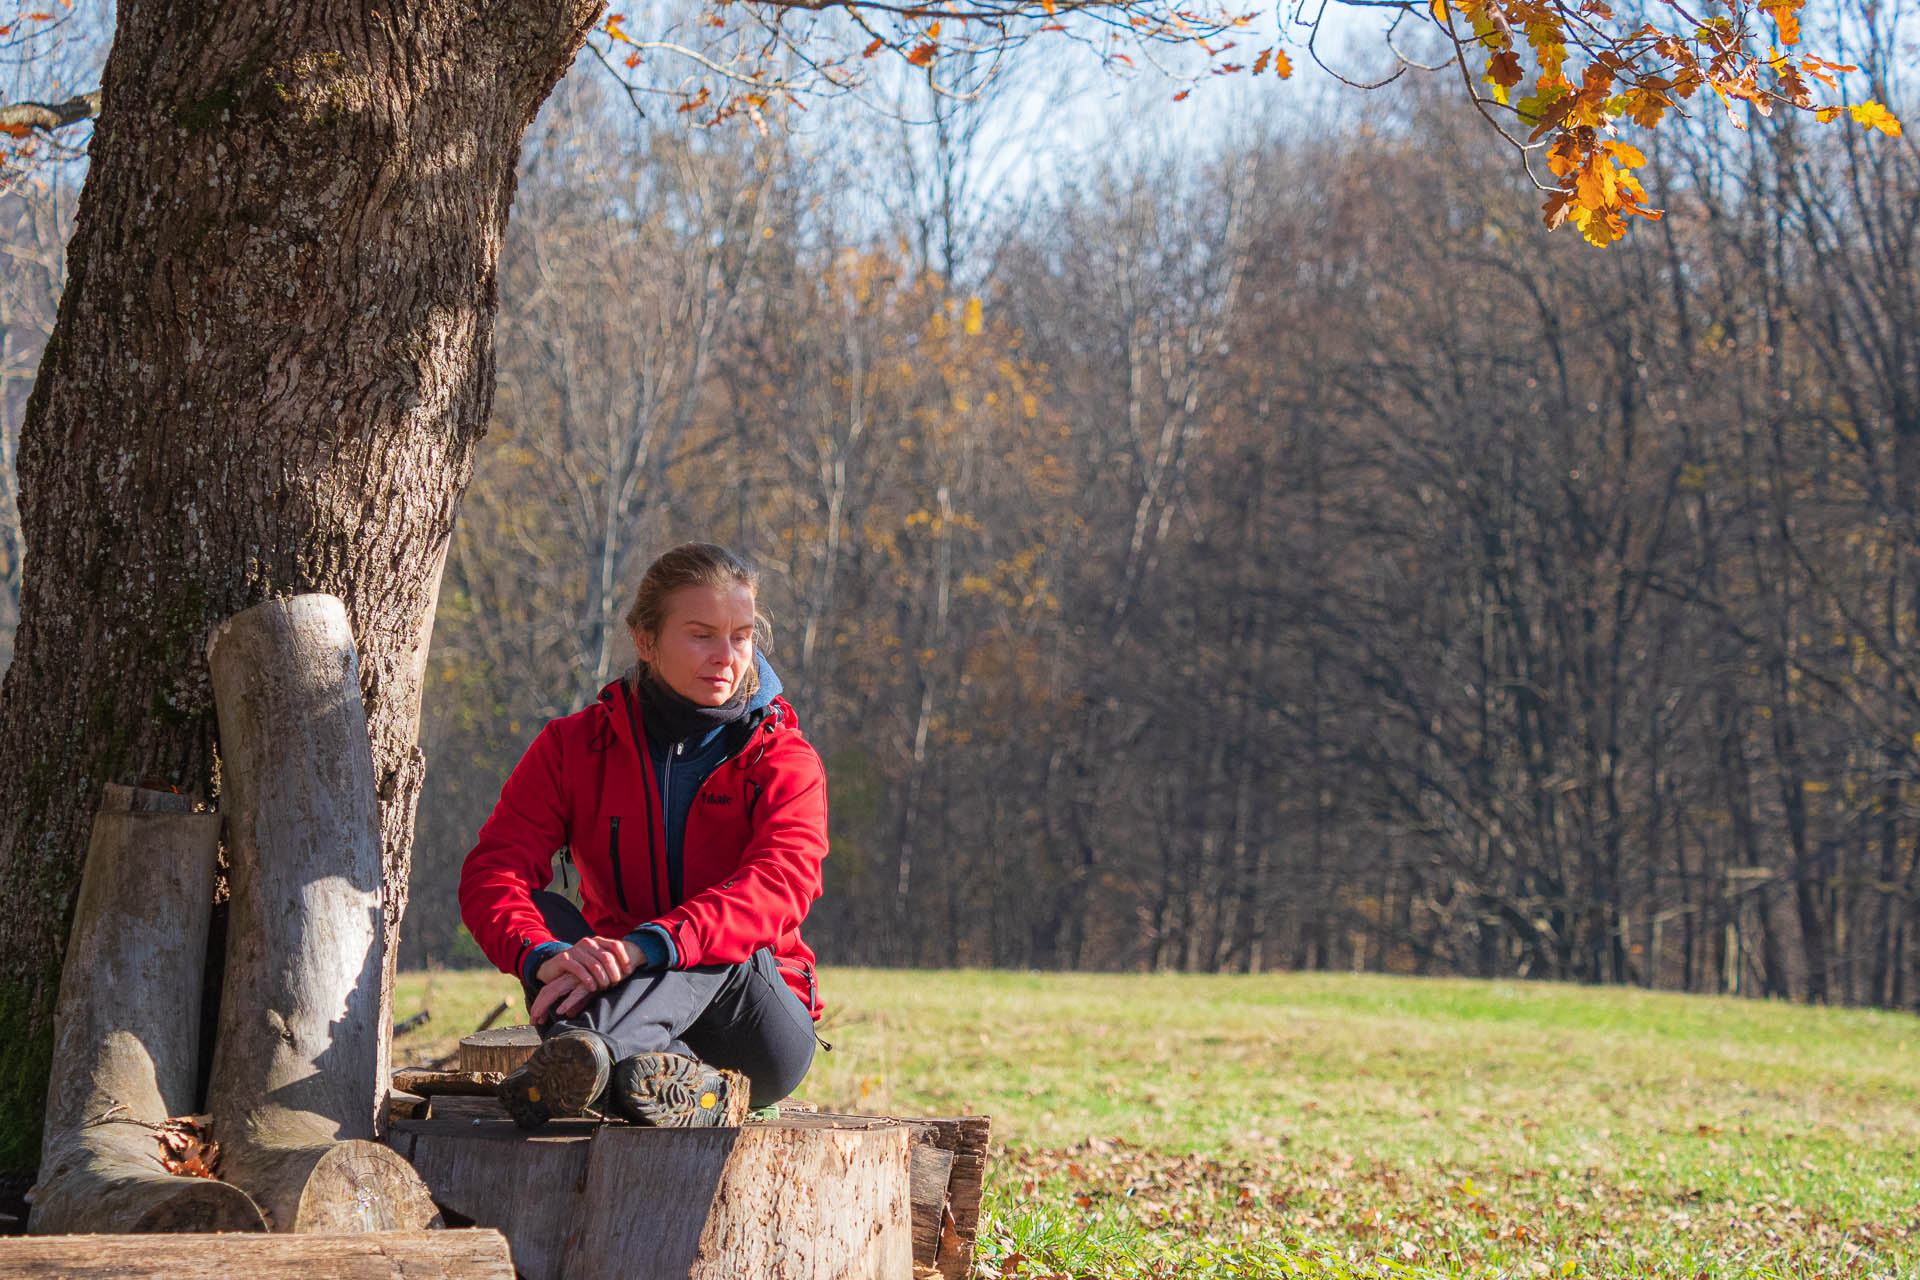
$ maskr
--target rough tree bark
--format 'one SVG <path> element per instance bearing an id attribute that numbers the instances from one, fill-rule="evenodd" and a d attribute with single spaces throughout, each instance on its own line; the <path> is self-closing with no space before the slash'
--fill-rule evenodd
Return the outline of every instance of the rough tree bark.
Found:
<path id="1" fill-rule="evenodd" d="M 14 660 L 0 694 L 0 1104 L 15 1118 L 40 1116 L 66 923 L 103 782 L 149 780 L 208 793 L 213 775 L 213 717 L 202 653 L 211 624 L 264 599 L 316 591 L 343 598 L 360 646 L 362 687 L 381 798 L 388 929 L 401 911 L 421 762 L 416 745 L 419 684 L 441 562 L 490 403 L 497 262 L 522 132 L 601 10 L 601 0 L 398 0 L 191 6 L 123 0 L 70 257 L 70 279 L 22 431 L 18 460 L 27 558 Z M 0 1137 L 0 1168 L 30 1169 L 39 1150 L 38 1126 L 19 1122 Z"/>

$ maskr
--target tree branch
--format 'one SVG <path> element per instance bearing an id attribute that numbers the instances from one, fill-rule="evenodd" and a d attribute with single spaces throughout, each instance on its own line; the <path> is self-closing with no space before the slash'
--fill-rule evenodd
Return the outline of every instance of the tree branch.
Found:
<path id="1" fill-rule="evenodd" d="M 29 102 L 0 106 L 0 130 L 18 136 L 34 129 L 50 131 L 93 118 L 98 115 L 102 104 L 102 92 L 97 89 L 56 104 Z"/>

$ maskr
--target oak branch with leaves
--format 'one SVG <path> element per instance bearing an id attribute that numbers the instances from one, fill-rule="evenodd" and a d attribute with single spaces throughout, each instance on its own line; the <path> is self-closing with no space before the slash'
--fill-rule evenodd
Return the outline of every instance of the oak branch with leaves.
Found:
<path id="1" fill-rule="evenodd" d="M 1858 68 L 1809 53 L 1790 53 L 1802 41 L 1799 14 L 1805 0 L 1771 0 L 1703 6 L 1700 16 L 1672 0 L 1658 6 L 1675 20 L 1668 26 L 1621 23 L 1606 0 L 1431 0 L 1430 19 L 1443 30 L 1475 107 L 1529 159 L 1542 148 L 1551 178 L 1543 211 L 1549 228 L 1571 220 L 1591 243 L 1605 246 L 1625 234 L 1627 217 L 1658 218 L 1633 170 L 1645 164 L 1644 153 L 1615 136 L 1622 123 L 1650 130 L 1707 93 L 1741 126 L 1743 111 L 1800 110 L 1831 122 L 1843 108 L 1817 101 L 1813 85 L 1837 94 L 1841 76 Z M 1857 123 L 1898 137 L 1901 124 L 1881 103 L 1869 102 L 1845 108 Z"/>
<path id="2" fill-rule="evenodd" d="M 642 110 L 651 98 L 707 128 L 739 116 L 764 129 L 769 111 L 803 106 L 806 95 L 857 89 L 873 59 L 891 55 L 921 72 L 939 93 L 978 94 L 992 81 L 995 60 L 1039 37 L 1076 43 L 1117 71 L 1152 70 L 1184 83 L 1172 97 L 1181 102 L 1205 76 L 1292 76 L 1291 42 L 1339 80 L 1361 89 L 1377 87 L 1411 69 L 1456 71 L 1470 103 L 1516 150 L 1545 197 L 1542 216 L 1550 228 L 1571 221 L 1589 242 L 1606 246 L 1625 234 L 1628 217 L 1660 218 L 1634 171 L 1645 164 L 1645 152 L 1618 136 L 1624 126 L 1654 134 L 1669 116 L 1711 98 L 1741 126 L 1744 111 L 1798 110 L 1824 123 L 1841 118 L 1897 138 L 1901 123 L 1880 101 L 1844 102 L 1842 79 L 1858 67 L 1802 49 L 1801 0 L 1657 0 L 1650 10 L 1667 21 L 1626 21 L 1604 0 L 1298 0 L 1283 23 L 1282 42 L 1252 51 L 1243 47 L 1256 15 L 1231 8 L 1151 0 L 951 0 L 923 4 L 852 0 L 716 0 L 658 34 L 643 35 L 625 12 L 603 13 L 586 46 Z M 1362 84 L 1325 66 L 1316 47 L 1320 27 L 1332 7 L 1387 13 L 1385 42 L 1397 65 L 1386 77 Z M 22 103 L 0 108 L 0 131 L 18 138 L 64 129 L 99 113 L 98 90 L 56 104 Z M 1438 35 L 1448 55 L 1436 64 L 1401 52 L 1407 27 Z M 988 57 L 990 68 L 961 86 L 942 77 L 954 57 Z M 58 19 L 36 10 L 0 27 L 0 37 Z M 646 74 L 660 63 L 676 68 L 664 78 Z"/>

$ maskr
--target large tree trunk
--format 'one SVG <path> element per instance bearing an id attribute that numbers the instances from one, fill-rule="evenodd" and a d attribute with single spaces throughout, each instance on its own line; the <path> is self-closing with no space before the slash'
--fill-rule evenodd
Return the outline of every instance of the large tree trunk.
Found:
<path id="1" fill-rule="evenodd" d="M 401 912 L 421 762 L 416 745 L 419 687 L 435 593 L 453 517 L 490 404 L 496 268 L 522 131 L 600 11 L 600 0 L 404 0 L 187 6 L 123 0 L 60 312 L 22 430 L 18 459 L 27 560 L 14 659 L 0 696 L 0 1105 L 16 1119 L 40 1115 L 66 923 L 102 783 L 141 780 L 207 792 L 213 775 L 213 717 L 202 653 L 211 624 L 267 598 L 328 592 L 345 600 L 362 657 L 361 682 L 382 806 L 386 926 Z M 16 1123 L 0 1141 L 0 1168 L 31 1169 L 41 1139 L 34 1124 Z"/>

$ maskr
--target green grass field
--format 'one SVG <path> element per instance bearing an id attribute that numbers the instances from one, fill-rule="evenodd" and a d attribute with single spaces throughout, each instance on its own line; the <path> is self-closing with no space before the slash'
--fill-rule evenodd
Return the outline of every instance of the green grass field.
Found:
<path id="1" fill-rule="evenodd" d="M 828 1109 L 899 1114 L 992 1114 L 997 1142 L 981 1239 L 981 1274 L 1036 1277 L 1231 1276 L 1743 1277 L 1920 1275 L 1920 1022 L 1909 1016 L 1596 988 L 1315 974 L 1221 977 L 827 970 L 822 1033 L 835 1050 L 818 1058 L 802 1095 Z M 403 974 L 396 1013 L 430 1007 L 434 1021 L 395 1045 L 402 1063 L 443 1053 L 516 985 L 497 974 Z"/>

